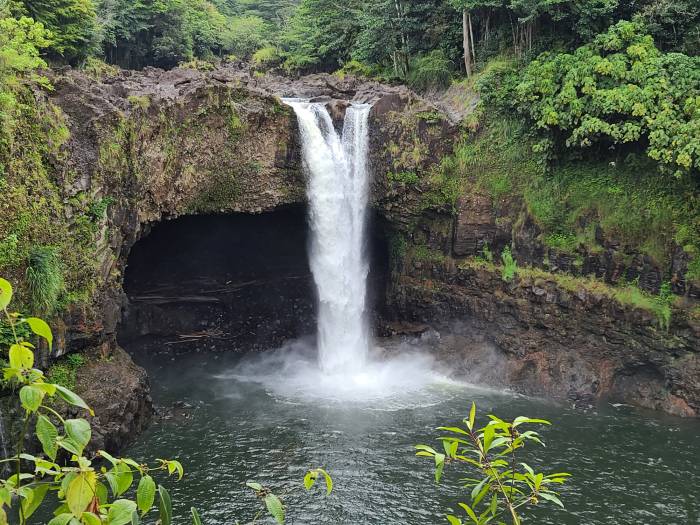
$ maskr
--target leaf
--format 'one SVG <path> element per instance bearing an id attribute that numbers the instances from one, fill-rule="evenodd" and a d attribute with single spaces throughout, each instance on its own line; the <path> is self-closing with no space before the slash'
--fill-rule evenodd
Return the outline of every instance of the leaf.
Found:
<path id="1" fill-rule="evenodd" d="M 283 505 L 280 499 L 276 495 L 272 494 L 265 495 L 264 501 L 267 509 L 270 515 L 276 520 L 279 525 L 284 525 L 285 519 L 285 514 Z"/>
<path id="2" fill-rule="evenodd" d="M 202 523 L 199 515 L 198 512 L 195 507 L 191 507 L 191 512 L 193 523 L 193 525 L 202 525 Z"/>
<path id="3" fill-rule="evenodd" d="M 10 303 L 12 298 L 13 292 L 12 286 L 9 281 L 8 281 L 0 277 L 0 310 L 5 310 Z"/>
<path id="4" fill-rule="evenodd" d="M 84 525 L 102 525 L 100 518 L 92 512 L 84 512 L 82 515 L 81 520 Z"/>
<path id="5" fill-rule="evenodd" d="M 518 416 L 513 422 L 513 427 L 516 427 L 522 424 L 528 423 L 533 424 L 538 424 L 551 425 L 551 422 L 543 419 L 534 419 L 522 416 Z"/>
<path id="6" fill-rule="evenodd" d="M 21 388 L 19 394 L 20 400 L 23 407 L 27 412 L 31 413 L 36 412 L 41 405 L 44 396 L 44 392 L 33 385 L 26 385 Z"/>
<path id="7" fill-rule="evenodd" d="M 178 475 L 178 481 L 181 480 L 184 474 L 184 470 L 180 462 L 176 460 L 168 460 L 167 465 L 168 472 L 171 476 L 176 471 Z"/>
<path id="8" fill-rule="evenodd" d="M 464 503 L 458 503 L 459 506 L 463 508 L 470 518 L 476 523 L 478 523 L 478 518 L 472 508 L 468 505 Z"/>
<path id="9" fill-rule="evenodd" d="M 37 335 L 45 339 L 49 346 L 49 351 L 52 351 L 53 336 L 50 328 L 48 324 L 43 320 L 39 318 L 33 317 L 25 319 L 32 331 Z"/>
<path id="10" fill-rule="evenodd" d="M 473 430 L 475 421 L 476 410 L 476 406 L 474 402 L 473 401 L 470 411 L 469 415 L 469 419 L 467 425 L 470 431 Z"/>
<path id="11" fill-rule="evenodd" d="M 120 499 L 114 502 L 109 508 L 107 516 L 107 523 L 110 525 L 125 525 L 131 522 L 133 513 L 137 507 L 136 503 L 130 500 Z"/>
<path id="12" fill-rule="evenodd" d="M 69 438 L 78 446 L 81 451 L 86 447 L 90 440 L 91 436 L 91 428 L 89 423 L 83 419 L 69 419 L 64 422 L 64 427 Z"/>
<path id="13" fill-rule="evenodd" d="M 553 494 L 549 492 L 541 492 L 539 495 L 541 498 L 549 501 L 554 503 L 562 508 L 564 508 L 563 504 L 558 497 Z"/>
<path id="14" fill-rule="evenodd" d="M 51 421 L 45 415 L 38 415 L 36 425 L 36 434 L 42 446 L 44 452 L 51 460 L 55 460 L 58 448 L 56 441 L 58 437 L 58 431 Z"/>
<path id="15" fill-rule="evenodd" d="M 56 516 L 48 522 L 48 525 L 67 525 L 74 516 L 69 513 L 63 513 Z"/>
<path id="16" fill-rule="evenodd" d="M 29 349 L 22 345 L 14 344 L 10 346 L 9 357 L 10 368 L 19 369 L 32 369 L 34 362 L 34 353 Z"/>
<path id="17" fill-rule="evenodd" d="M 137 489 L 137 506 L 143 516 L 150 510 L 154 503 L 155 499 L 156 485 L 152 477 L 147 474 L 140 479 Z"/>
<path id="18" fill-rule="evenodd" d="M 94 412 L 89 407 L 82 398 L 70 390 L 60 385 L 56 384 L 56 389 L 58 394 L 63 400 L 72 405 L 88 410 L 90 414 L 94 416 Z"/>
<path id="19" fill-rule="evenodd" d="M 106 459 L 114 466 L 118 461 L 118 460 L 104 450 L 98 450 L 98 455 Z"/>
<path id="20" fill-rule="evenodd" d="M 303 483 L 306 490 L 310 490 L 312 488 L 316 481 L 318 477 L 318 473 L 314 471 L 309 471 L 304 477 Z"/>
<path id="21" fill-rule="evenodd" d="M 141 522 L 140 521 L 139 515 L 137 511 L 134 511 L 132 514 L 131 521 L 131 525 L 140 525 Z"/>
<path id="22" fill-rule="evenodd" d="M 462 521 L 460 519 L 453 515 L 446 515 L 447 520 L 449 521 L 450 525 L 462 525 Z"/>
<path id="23" fill-rule="evenodd" d="M 263 490 L 261 489 L 263 489 L 262 485 L 256 482 L 248 481 L 250 482 L 246 482 L 246 486 L 258 492 Z"/>
<path id="24" fill-rule="evenodd" d="M 172 519 L 172 505 L 170 496 L 166 489 L 162 485 L 158 485 L 158 493 L 159 497 L 158 502 L 159 514 L 161 525 L 171 525 Z"/>
<path id="25" fill-rule="evenodd" d="M 25 519 L 30 517 L 37 509 L 43 501 L 50 486 L 46 485 L 40 485 L 33 489 L 32 490 L 32 497 L 27 499 L 23 498 L 20 502 L 23 513 Z"/>
<path id="26" fill-rule="evenodd" d="M 68 437 L 59 437 L 56 441 L 57 445 L 62 448 L 68 451 L 72 454 L 76 456 L 80 456 L 82 452 L 81 448 Z"/>
<path id="27" fill-rule="evenodd" d="M 96 473 L 92 471 L 78 473 L 69 484 L 66 491 L 66 502 L 70 511 L 76 518 L 80 518 L 95 496 Z"/>

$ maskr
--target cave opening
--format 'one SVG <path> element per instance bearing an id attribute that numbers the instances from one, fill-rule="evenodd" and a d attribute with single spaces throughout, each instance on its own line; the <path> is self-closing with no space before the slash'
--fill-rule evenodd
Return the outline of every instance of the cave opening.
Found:
<path id="1" fill-rule="evenodd" d="M 188 216 L 157 223 L 134 245 L 129 254 L 124 277 L 125 301 L 118 333 L 119 343 L 128 348 L 138 347 L 149 352 L 232 351 L 264 350 L 278 347 L 288 340 L 314 333 L 316 309 L 315 291 L 308 258 L 309 232 L 306 207 L 299 205 L 281 208 L 268 213 Z M 382 310 L 388 276 L 388 248 L 382 229 L 373 218 L 370 228 L 371 273 L 369 283 L 369 298 L 372 315 Z"/>

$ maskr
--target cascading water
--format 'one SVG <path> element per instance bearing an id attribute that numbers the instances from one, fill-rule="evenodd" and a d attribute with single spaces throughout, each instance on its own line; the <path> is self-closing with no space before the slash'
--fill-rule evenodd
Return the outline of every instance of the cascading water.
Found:
<path id="1" fill-rule="evenodd" d="M 275 351 L 245 356 L 231 372 L 225 372 L 217 377 L 263 383 L 270 391 L 288 398 L 367 403 L 380 399 L 383 407 L 389 406 L 389 400 L 397 406 L 416 403 L 417 395 L 406 396 L 422 389 L 421 402 L 431 402 L 431 393 L 425 388 L 437 382 L 445 382 L 444 377 L 436 373 L 430 356 L 412 347 L 403 347 L 392 355 L 371 345 L 366 302 L 369 265 L 365 248 L 366 219 L 369 185 L 368 181 L 369 117 L 371 105 L 354 104 L 347 109 L 342 132 L 338 133 L 324 104 L 292 99 L 284 99 L 296 112 L 301 136 L 303 161 L 308 173 L 309 220 L 311 231 L 310 264 L 318 295 L 317 344 L 314 350 L 306 338 L 291 341 Z"/>
<path id="2" fill-rule="evenodd" d="M 320 367 L 325 373 L 354 372 L 362 370 L 366 362 L 370 341 L 366 310 L 366 291 L 369 266 L 365 249 L 365 229 L 368 188 L 367 171 L 369 105 L 353 105 L 347 109 L 341 137 L 336 133 L 331 117 L 323 104 L 291 100 L 286 100 L 296 113 L 301 133 L 304 162 L 309 174 L 308 192 L 312 237 L 310 253 L 310 262 L 319 300 L 317 341 Z"/>

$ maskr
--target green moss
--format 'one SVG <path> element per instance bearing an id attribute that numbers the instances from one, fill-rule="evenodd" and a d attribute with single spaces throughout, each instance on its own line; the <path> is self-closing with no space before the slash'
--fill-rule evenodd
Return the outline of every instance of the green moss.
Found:
<path id="1" fill-rule="evenodd" d="M 64 281 L 62 267 L 55 248 L 48 246 L 38 246 L 31 249 L 26 272 L 26 282 L 29 294 L 31 308 L 33 312 L 44 315 L 51 315 L 56 309 L 60 295 L 64 288 Z"/>
<path id="2" fill-rule="evenodd" d="M 139 95 L 141 96 L 134 95 L 130 95 L 127 99 L 131 105 L 144 111 L 148 110 L 151 104 L 149 96 L 145 95 Z"/>
<path id="3" fill-rule="evenodd" d="M 411 251 L 411 256 L 413 260 L 429 263 L 444 263 L 447 258 L 442 252 L 432 249 L 425 245 L 421 244 L 412 246 Z"/>
<path id="4" fill-rule="evenodd" d="M 455 170 L 492 196 L 497 210 L 501 199 L 512 196 L 522 199 L 528 212 L 536 221 L 543 233 L 542 239 L 545 245 L 571 253 L 581 244 L 591 253 L 602 251 L 595 234 L 599 229 L 605 239 L 619 242 L 630 252 L 640 251 L 650 256 L 660 267 L 669 267 L 675 244 L 681 246 L 692 258 L 689 278 L 700 278 L 700 204 L 700 196 L 695 183 L 659 173 L 655 165 L 645 158 L 630 156 L 618 162 L 579 161 L 567 160 L 548 165 L 544 155 L 533 150 L 533 142 L 521 123 L 505 117 L 492 117 L 484 122 L 479 133 L 467 135 L 455 149 L 455 154 L 450 160 Z"/>
<path id="5" fill-rule="evenodd" d="M 57 384 L 69 389 L 74 389 L 76 384 L 77 371 L 86 363 L 84 356 L 77 354 L 69 354 L 50 366 L 47 371 L 47 378 L 49 382 Z"/>
<path id="6" fill-rule="evenodd" d="M 391 182 L 401 183 L 408 185 L 413 186 L 417 185 L 420 181 L 418 176 L 415 172 L 407 171 L 402 172 L 391 172 L 387 173 L 387 180 Z"/>
<path id="7" fill-rule="evenodd" d="M 668 330 L 671 321 L 673 306 L 677 299 L 671 294 L 669 284 L 663 284 L 661 293 L 657 295 L 650 294 L 642 290 L 635 284 L 626 284 L 618 286 L 613 286 L 591 277 L 583 276 L 576 276 L 566 273 L 553 273 L 538 268 L 528 267 L 517 267 L 516 275 L 519 280 L 537 281 L 537 280 L 553 282 L 560 288 L 574 294 L 584 291 L 589 294 L 604 296 L 615 301 L 622 306 L 644 310 L 654 314 L 660 327 Z M 504 269 L 480 258 L 470 258 L 460 262 L 459 267 L 463 269 L 480 269 L 495 273 L 502 273 Z"/>

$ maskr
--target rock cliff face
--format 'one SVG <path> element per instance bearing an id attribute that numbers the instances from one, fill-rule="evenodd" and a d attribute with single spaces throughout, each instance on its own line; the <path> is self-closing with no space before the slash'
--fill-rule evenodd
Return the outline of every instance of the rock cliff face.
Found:
<path id="1" fill-rule="evenodd" d="M 116 333 L 126 302 L 123 286 L 125 268 L 133 245 L 157 223 L 182 216 L 232 213 L 257 214 L 305 203 L 305 185 L 296 120 L 279 96 L 298 96 L 328 101 L 334 120 L 340 122 L 349 101 L 372 102 L 371 131 L 372 203 L 389 246 L 392 272 L 385 300 L 388 319 L 428 323 L 450 334 L 452 343 L 443 347 L 442 354 L 466 376 L 482 372 L 484 380 L 562 399 L 595 400 L 605 396 L 682 415 L 697 415 L 700 410 L 699 326 L 689 315 L 675 315 L 668 331 L 659 329 L 653 314 L 584 292 L 564 288 L 556 279 L 529 280 L 521 276 L 512 284 L 504 283 L 495 270 L 463 266 L 482 250 L 485 240 L 497 250 L 514 241 L 518 261 L 536 264 L 545 256 L 532 240 L 536 226 L 496 215 L 489 197 L 463 191 L 443 164 L 460 132 L 446 111 L 403 88 L 320 74 L 298 80 L 252 76 L 241 70 L 223 69 L 207 72 L 179 69 L 167 72 L 149 69 L 96 80 L 74 71 L 54 72 L 52 79 L 55 89 L 49 100 L 61 110 L 70 135 L 51 168 L 62 197 L 61 219 L 77 229 L 91 205 L 104 208 L 104 215 L 94 213 L 95 233 L 79 249 L 88 251 L 89 265 L 81 269 L 83 282 L 93 283 L 54 325 L 58 325 L 58 347 L 68 351 L 96 351 L 103 357 L 80 372 L 78 386 L 84 396 L 96 406 L 98 444 L 118 448 L 145 425 L 152 411 L 146 377 L 117 346 Z M 109 383 L 90 380 L 108 375 Z M 483 362 L 499 364 L 485 370 Z M 566 270 L 564 260 L 555 264 Z"/>
<path id="2" fill-rule="evenodd" d="M 335 122 L 341 122 L 350 101 L 372 102 L 373 165 L 380 179 L 374 193 L 381 193 L 384 176 L 394 168 L 387 163 L 392 151 L 408 140 L 417 149 L 410 162 L 423 167 L 435 163 L 450 151 L 454 129 L 444 118 L 435 119 L 436 108 L 404 88 L 384 86 L 351 78 L 341 79 L 328 75 L 317 75 L 298 80 L 254 76 L 236 69 L 219 69 L 210 73 L 180 68 L 167 72 L 148 68 L 141 72 L 124 72 L 97 80 L 71 70 L 56 72 L 50 77 L 55 88 L 48 101 L 59 109 L 70 136 L 52 163 L 52 176 L 64 203 L 57 214 L 72 230 L 90 218 L 96 223 L 95 232 L 75 250 L 84 250 L 89 263 L 78 270 L 81 282 L 92 283 L 80 291 L 83 299 L 72 303 L 61 319 L 54 320 L 60 348 L 63 352 L 79 351 L 96 352 L 101 356 L 79 371 L 78 390 L 95 405 L 96 446 L 120 447 L 144 426 L 152 411 L 145 375 L 116 344 L 116 333 L 127 302 L 123 289 L 124 272 L 132 246 L 157 223 L 186 215 L 230 214 L 258 214 L 305 203 L 305 180 L 301 162 L 296 120 L 291 109 L 282 103 L 280 96 L 303 97 L 328 102 Z M 90 215 L 92 208 L 104 208 L 104 215 Z M 110 381 L 91 381 L 104 373 Z M 72 243 L 73 236 L 61 242 Z"/>

